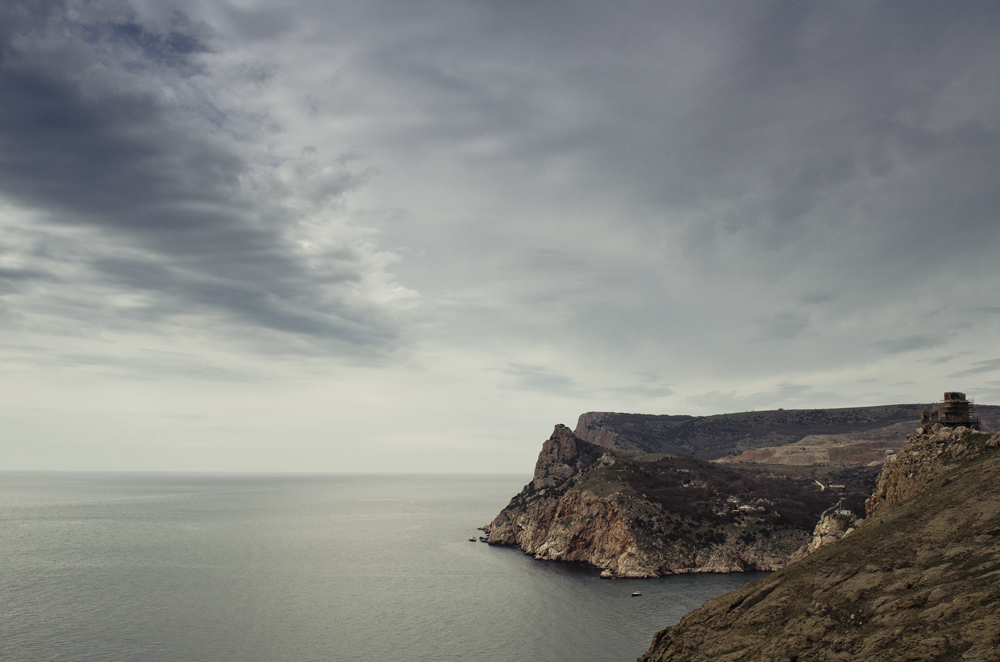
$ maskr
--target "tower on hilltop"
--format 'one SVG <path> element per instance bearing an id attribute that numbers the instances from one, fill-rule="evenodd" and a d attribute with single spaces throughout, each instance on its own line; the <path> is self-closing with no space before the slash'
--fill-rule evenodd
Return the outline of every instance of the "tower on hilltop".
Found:
<path id="1" fill-rule="evenodd" d="M 966 398 L 965 394 L 961 392 L 945 392 L 943 402 L 938 404 L 934 410 L 923 410 L 921 417 L 921 428 L 925 431 L 929 431 L 937 423 L 950 428 L 964 427 L 975 430 L 980 430 L 980 420 L 975 414 L 974 403 Z"/>

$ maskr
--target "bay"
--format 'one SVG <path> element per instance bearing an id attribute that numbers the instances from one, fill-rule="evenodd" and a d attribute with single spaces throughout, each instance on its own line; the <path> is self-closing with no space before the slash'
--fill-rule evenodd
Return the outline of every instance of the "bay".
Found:
<path id="1" fill-rule="evenodd" d="M 441 661 L 477 659 L 504 662 L 633 660 L 647 648 L 654 633 L 711 597 L 764 574 L 679 576 L 646 580 L 600 580 L 595 570 L 581 565 L 538 562 L 516 550 L 467 541 L 527 482 L 527 476 L 443 476 L 351 475 L 289 476 L 173 474 L 17 473 L 0 473 L 0 660 L 192 662 L 197 661 Z"/>

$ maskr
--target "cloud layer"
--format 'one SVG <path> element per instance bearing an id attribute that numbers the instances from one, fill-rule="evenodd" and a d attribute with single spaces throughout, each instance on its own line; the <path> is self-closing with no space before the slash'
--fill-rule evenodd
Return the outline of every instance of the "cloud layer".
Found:
<path id="1" fill-rule="evenodd" d="M 385 350 L 401 333 L 389 302 L 406 296 L 384 271 L 391 257 L 374 251 L 363 235 L 338 218 L 337 205 L 344 194 L 359 185 L 365 176 L 335 163 L 323 165 L 309 155 L 270 164 L 262 136 L 273 130 L 267 117 L 252 117 L 221 105 L 212 95 L 216 78 L 204 58 L 212 53 L 209 27 L 178 12 L 160 25 L 114 3 L 5 4 L 0 69 L 0 190 L 9 203 L 32 211 L 32 223 L 6 227 L 25 252 L 8 258 L 31 266 L 10 267 L 6 273 L 21 292 L 31 294 L 34 280 L 46 287 L 102 293 L 102 301 L 85 313 L 85 323 L 115 323 L 96 317 L 101 308 L 108 317 L 140 318 L 148 323 L 188 315 L 217 319 L 240 335 L 259 329 L 286 335 L 290 344 L 323 346 L 326 351 Z M 131 298 L 132 305 L 114 306 L 115 293 Z M 27 309 L 43 298 L 27 297 Z M 56 315 L 76 315 L 65 308 Z"/>
<path id="2" fill-rule="evenodd" d="M 1000 12 L 992 2 L 900 2 L 496 3 L 438 0 L 263 4 L 224 0 L 15 2 L 0 7 L 0 320 L 6 335 L 0 358 L 35 389 L 6 384 L 23 413 L 59 392 L 90 412 L 89 391 L 111 393 L 141 377 L 164 417 L 198 415 L 205 444 L 221 448 L 249 434 L 232 420 L 248 410 L 263 430 L 293 418 L 305 446 L 298 466 L 359 469 L 378 469 L 378 449 L 393 447 L 409 466 L 510 467 L 511 448 L 532 448 L 550 425 L 591 409 L 684 413 L 775 407 L 855 405 L 927 400 L 955 387 L 987 403 L 1000 397 L 1000 319 L 993 262 L 1000 243 Z M 282 454 L 282 443 L 262 432 L 244 466 L 258 469 Z M 329 429 L 350 430 L 353 441 L 328 441 Z M 42 437 L 25 413 L 24 434 Z M 214 390 L 239 382 L 242 395 Z"/>

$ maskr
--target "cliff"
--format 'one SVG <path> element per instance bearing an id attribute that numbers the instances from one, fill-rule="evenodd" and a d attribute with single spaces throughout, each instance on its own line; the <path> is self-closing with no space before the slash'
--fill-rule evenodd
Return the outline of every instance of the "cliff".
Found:
<path id="1" fill-rule="evenodd" d="M 685 456 L 637 455 L 608 450 L 580 439 L 559 424 L 539 455 L 532 480 L 484 530 L 489 544 L 516 546 L 540 560 L 585 562 L 621 577 L 646 577 L 680 573 L 773 570 L 783 567 L 792 553 L 810 541 L 810 532 L 822 512 L 846 494 L 825 489 L 807 476 L 775 475 L 763 471 L 732 468 Z"/>
<path id="2" fill-rule="evenodd" d="M 1000 435 L 940 432 L 912 437 L 899 455 L 884 466 L 868 505 L 869 517 L 858 529 L 766 578 L 710 600 L 674 625 L 659 632 L 639 662 L 787 660 L 1000 660 L 1000 498 L 995 487 L 1000 484 Z"/>
<path id="3" fill-rule="evenodd" d="M 877 514 L 889 506 L 903 501 L 924 491 L 933 478 L 939 475 L 942 468 L 951 460 L 980 454 L 983 448 L 995 447 L 997 438 L 984 433 L 975 433 L 963 427 L 952 429 L 937 424 L 931 434 L 910 436 L 904 452 L 890 457 L 877 479 L 875 491 L 865 505 L 868 516 Z"/>
<path id="4" fill-rule="evenodd" d="M 590 465 L 600 457 L 601 451 L 592 445 L 578 439 L 565 425 L 557 424 L 550 438 L 544 442 L 535 467 L 531 486 L 535 491 L 561 484 L 584 468 Z"/>

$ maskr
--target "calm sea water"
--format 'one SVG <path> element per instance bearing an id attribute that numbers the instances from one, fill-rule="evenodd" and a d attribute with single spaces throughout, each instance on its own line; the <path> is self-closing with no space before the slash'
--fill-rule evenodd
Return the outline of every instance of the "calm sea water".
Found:
<path id="1" fill-rule="evenodd" d="M 275 476 L 0 473 L 0 660 L 193 662 L 420 661 L 600 662 L 633 660 L 647 648 L 653 634 L 708 598 L 764 575 L 681 576 L 651 580 L 600 580 L 594 571 L 575 565 L 537 562 L 518 551 L 467 541 L 523 486 L 526 476 Z"/>

